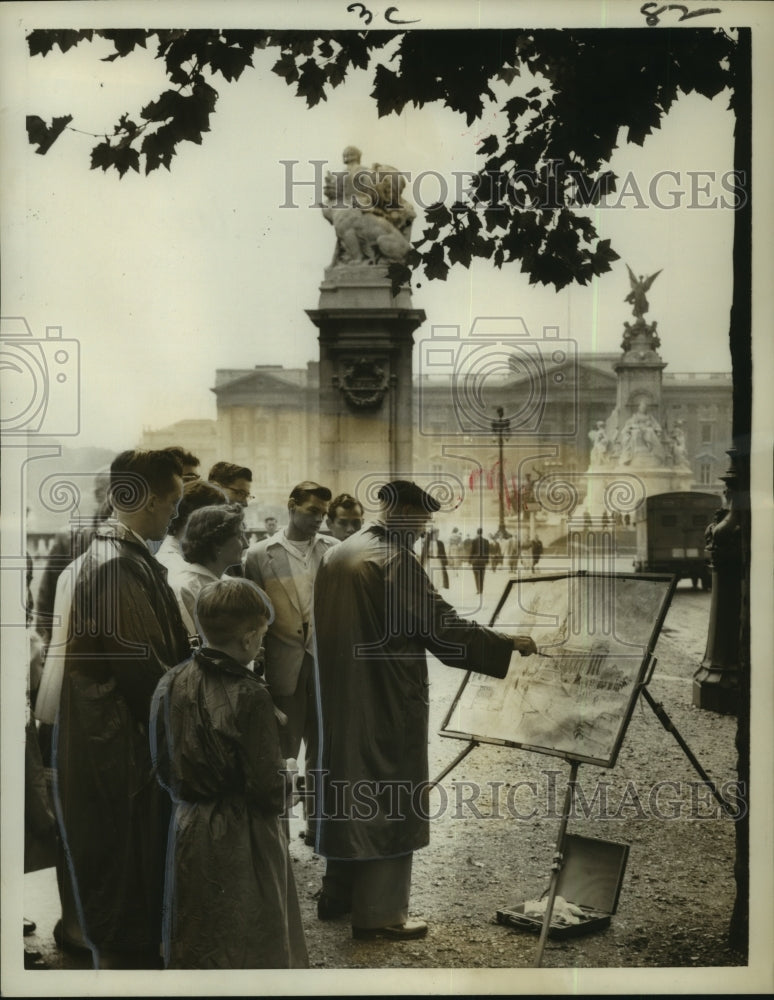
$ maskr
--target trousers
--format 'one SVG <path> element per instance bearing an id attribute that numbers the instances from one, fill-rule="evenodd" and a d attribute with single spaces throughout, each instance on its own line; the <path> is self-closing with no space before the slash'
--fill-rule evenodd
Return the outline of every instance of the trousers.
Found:
<path id="1" fill-rule="evenodd" d="M 276 707 L 287 715 L 287 723 L 278 727 L 281 752 L 285 758 L 298 758 L 302 741 L 305 747 L 304 754 L 304 770 L 307 776 L 317 767 L 318 737 L 317 709 L 314 678 L 314 660 L 309 654 L 305 653 L 296 688 L 292 695 L 274 695 L 273 700 Z M 303 803 L 305 817 L 313 811 L 310 803 L 306 797 Z M 314 835 L 310 819 L 308 825 L 308 835 L 312 840 Z"/>
<path id="2" fill-rule="evenodd" d="M 338 902 L 351 905 L 352 914 L 351 918 L 352 926 L 359 928 L 374 928 L 402 924 L 407 920 L 409 902 L 413 852 L 393 858 L 361 860 L 347 860 L 329 859 L 326 864 L 326 870 L 323 880 L 323 892 Z"/>

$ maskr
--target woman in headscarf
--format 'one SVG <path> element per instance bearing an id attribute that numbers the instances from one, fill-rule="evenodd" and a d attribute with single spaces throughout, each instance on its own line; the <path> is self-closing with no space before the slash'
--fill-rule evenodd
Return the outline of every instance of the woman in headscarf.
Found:
<path id="1" fill-rule="evenodd" d="M 169 574 L 168 581 L 177 598 L 184 624 L 191 635 L 199 633 L 194 612 L 197 595 L 206 584 L 220 579 L 229 567 L 241 564 L 242 554 L 248 544 L 244 524 L 244 508 L 237 504 L 200 507 L 191 514 L 182 542 L 182 551 L 185 562 L 174 567 Z"/>

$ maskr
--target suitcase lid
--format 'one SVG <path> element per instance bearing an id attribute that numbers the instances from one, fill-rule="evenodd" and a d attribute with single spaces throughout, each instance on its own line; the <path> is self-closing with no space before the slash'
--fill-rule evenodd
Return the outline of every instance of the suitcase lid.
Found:
<path id="1" fill-rule="evenodd" d="M 563 865 L 557 882 L 557 895 L 561 895 L 569 902 L 608 914 L 616 912 L 630 845 L 571 834 L 567 834 L 564 840 Z"/>

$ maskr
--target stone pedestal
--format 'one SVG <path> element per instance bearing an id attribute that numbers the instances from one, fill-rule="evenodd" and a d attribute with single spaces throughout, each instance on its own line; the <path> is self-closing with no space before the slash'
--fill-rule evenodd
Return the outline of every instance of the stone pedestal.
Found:
<path id="1" fill-rule="evenodd" d="M 669 492 L 690 491 L 694 475 L 690 469 L 663 466 L 632 460 L 631 464 L 588 469 L 586 495 L 581 508 L 593 517 L 601 517 L 605 512 L 609 515 L 632 513 L 634 508 L 648 496 Z"/>
<path id="2" fill-rule="evenodd" d="M 353 264 L 329 267 L 320 288 L 319 308 L 306 311 L 320 332 L 319 438 L 321 481 L 336 494 L 345 491 L 358 496 L 358 485 L 364 477 L 388 479 L 412 477 L 413 407 L 412 367 L 413 333 L 425 319 L 425 311 L 412 308 L 410 290 L 405 286 L 393 297 L 386 265 Z"/>

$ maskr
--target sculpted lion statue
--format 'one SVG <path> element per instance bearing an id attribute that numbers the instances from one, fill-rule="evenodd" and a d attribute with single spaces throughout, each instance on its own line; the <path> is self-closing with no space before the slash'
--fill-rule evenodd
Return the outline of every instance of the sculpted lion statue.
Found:
<path id="1" fill-rule="evenodd" d="M 402 261 L 410 248 L 409 234 L 415 215 L 414 210 L 402 196 L 405 180 L 394 167 L 383 164 L 375 164 L 370 170 L 359 168 L 347 177 L 344 190 L 346 196 L 342 199 L 340 188 L 330 173 L 327 177 L 325 191 L 329 204 L 321 206 L 323 215 L 334 227 L 337 239 L 332 265 L 374 264 L 384 261 Z M 351 188 L 356 193 L 349 197 Z"/>

